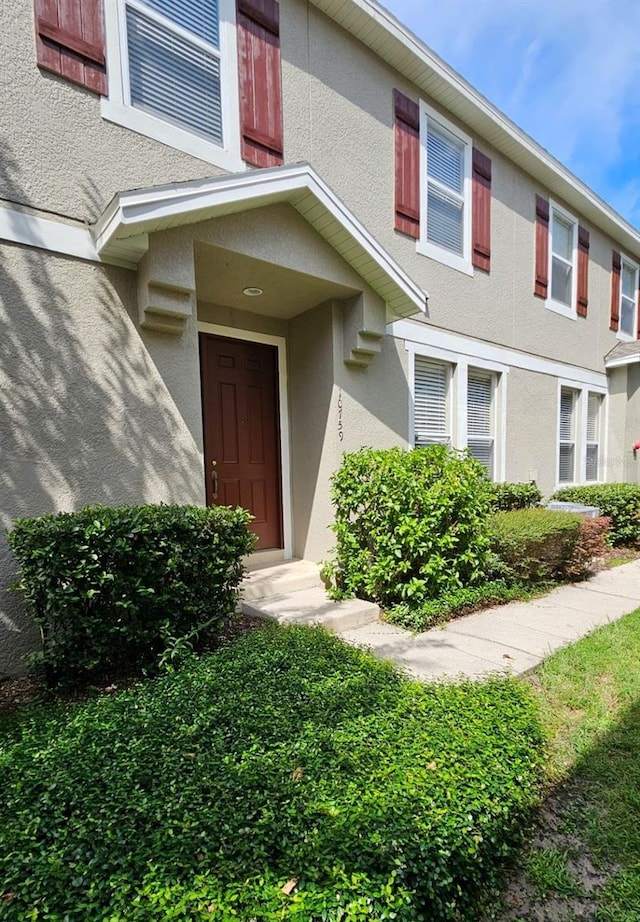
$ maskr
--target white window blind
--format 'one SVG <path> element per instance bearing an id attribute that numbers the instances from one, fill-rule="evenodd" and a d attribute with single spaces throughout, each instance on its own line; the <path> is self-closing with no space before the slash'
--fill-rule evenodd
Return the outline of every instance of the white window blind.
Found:
<path id="1" fill-rule="evenodd" d="M 465 143 L 429 118 L 427 128 L 426 150 L 427 176 L 427 240 L 456 254 L 463 255 L 464 249 L 464 217 Z"/>
<path id="2" fill-rule="evenodd" d="M 222 145 L 223 141 L 218 14 L 216 0 L 206 4 L 195 0 L 128 0 L 125 5 L 130 100 L 132 105 Z"/>
<path id="3" fill-rule="evenodd" d="M 560 400 L 559 441 L 559 466 L 558 479 L 560 483 L 571 483 L 575 481 L 575 418 L 576 392 L 568 388 L 562 388 Z"/>
<path id="4" fill-rule="evenodd" d="M 493 374 L 470 368 L 468 372 L 467 401 L 467 442 L 470 453 L 484 466 L 489 477 L 493 480 L 494 472 L 494 427 L 493 396 L 495 388 L 495 379 Z"/>
<path id="5" fill-rule="evenodd" d="M 553 210 L 552 214 L 551 235 L 552 261 L 551 286 L 551 298 L 567 306 L 572 307 L 574 263 L 574 250 L 575 224 Z"/>
<path id="6" fill-rule="evenodd" d="M 415 356 L 414 391 L 414 439 L 416 447 L 424 446 L 435 443 L 451 444 L 451 437 L 449 403 L 450 373 L 449 366 L 431 361 L 421 356 Z"/>
<path id="7" fill-rule="evenodd" d="M 623 260 L 622 265 L 621 293 L 620 314 L 620 331 L 631 337 L 635 337 L 636 333 L 636 300 L 637 278 L 637 269 L 633 266 Z"/>
<path id="8" fill-rule="evenodd" d="M 592 393 L 588 393 L 587 414 L 586 449 L 586 481 L 597 481 L 599 476 L 599 447 L 601 427 L 601 410 L 603 399 L 600 394 Z"/>

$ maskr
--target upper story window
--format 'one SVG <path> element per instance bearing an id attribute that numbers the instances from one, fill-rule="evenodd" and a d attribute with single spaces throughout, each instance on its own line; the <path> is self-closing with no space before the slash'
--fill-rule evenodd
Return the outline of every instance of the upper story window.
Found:
<path id="1" fill-rule="evenodd" d="M 472 150 L 471 139 L 448 121 L 423 104 L 421 108 L 421 153 L 420 252 L 456 269 L 472 274 L 471 251 L 471 172 Z"/>
<path id="2" fill-rule="evenodd" d="M 547 306 L 551 309 L 570 317 L 575 317 L 576 292 L 577 238 L 578 225 L 574 219 L 555 205 L 550 206 L 549 261 L 551 269 L 550 288 L 548 295 Z"/>
<path id="3" fill-rule="evenodd" d="M 235 4 L 228 0 L 113 0 L 105 4 L 105 17 L 109 79 L 109 97 L 101 103 L 104 117 L 185 152 L 232 170 L 242 169 L 238 119 L 238 88 L 236 59 Z"/>
<path id="4" fill-rule="evenodd" d="M 619 326 L 618 333 L 620 338 L 635 339 L 638 327 L 637 320 L 638 267 L 623 257 L 621 264 L 620 302 L 619 311 Z"/>
<path id="5" fill-rule="evenodd" d="M 207 4 L 192 0 L 127 0 L 124 4 L 126 44 L 125 61 L 128 72 L 128 91 L 131 105 L 196 133 L 221 146 L 224 142 L 222 118 L 220 41 L 217 3 L 213 0 Z"/>

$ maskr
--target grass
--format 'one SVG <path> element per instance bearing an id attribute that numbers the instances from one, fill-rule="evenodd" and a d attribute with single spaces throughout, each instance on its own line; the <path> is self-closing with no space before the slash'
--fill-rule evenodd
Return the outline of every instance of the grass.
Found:
<path id="1" fill-rule="evenodd" d="M 518 846 L 539 792 L 541 735 L 530 693 L 513 679 L 498 678 L 485 683 L 422 685 L 323 631 L 300 627 L 258 630 L 167 677 L 81 703 L 37 703 L 0 724 L 0 919 L 12 922 L 149 922 L 153 919 L 324 922 L 394 919 L 398 922 L 476 919 L 479 900 L 496 882 L 498 870 Z"/>
<path id="2" fill-rule="evenodd" d="M 640 609 L 549 657 L 527 680 L 533 689 L 549 741 L 547 769 L 554 820 L 541 825 L 538 839 L 542 844 L 529 850 L 521 859 L 521 869 L 543 897 L 575 897 L 582 883 L 569 870 L 566 842 L 577 855 L 586 855 L 603 882 L 586 898 L 590 914 L 584 917 L 602 922 L 638 922 L 640 918 Z"/>

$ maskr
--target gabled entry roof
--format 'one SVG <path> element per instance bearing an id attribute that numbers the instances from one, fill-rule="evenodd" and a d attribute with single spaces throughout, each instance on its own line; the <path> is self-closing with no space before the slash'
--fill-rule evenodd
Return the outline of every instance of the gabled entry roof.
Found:
<path id="1" fill-rule="evenodd" d="M 120 193 L 114 198 L 93 227 L 96 248 L 103 260 L 136 266 L 148 248 L 148 235 L 156 231 L 204 221 L 285 201 L 293 206 L 387 304 L 398 317 L 406 317 L 426 310 L 427 294 L 414 283 L 308 164 L 292 165 Z"/>

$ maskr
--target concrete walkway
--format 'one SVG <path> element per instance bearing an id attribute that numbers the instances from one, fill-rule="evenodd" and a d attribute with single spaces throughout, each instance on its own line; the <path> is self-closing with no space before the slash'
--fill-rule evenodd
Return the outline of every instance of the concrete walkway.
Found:
<path id="1" fill-rule="evenodd" d="M 365 646 L 382 658 L 391 660 L 418 678 L 425 679 L 462 676 L 479 678 L 496 671 L 520 674 L 534 667 L 552 652 L 578 639 L 600 626 L 615 620 L 640 607 L 640 561 L 636 561 L 604 571 L 587 581 L 555 589 L 548 595 L 535 601 L 513 603 L 484 610 L 417 635 L 396 627 L 379 622 L 370 623 L 359 628 L 340 632 L 342 639 L 359 646 Z"/>

